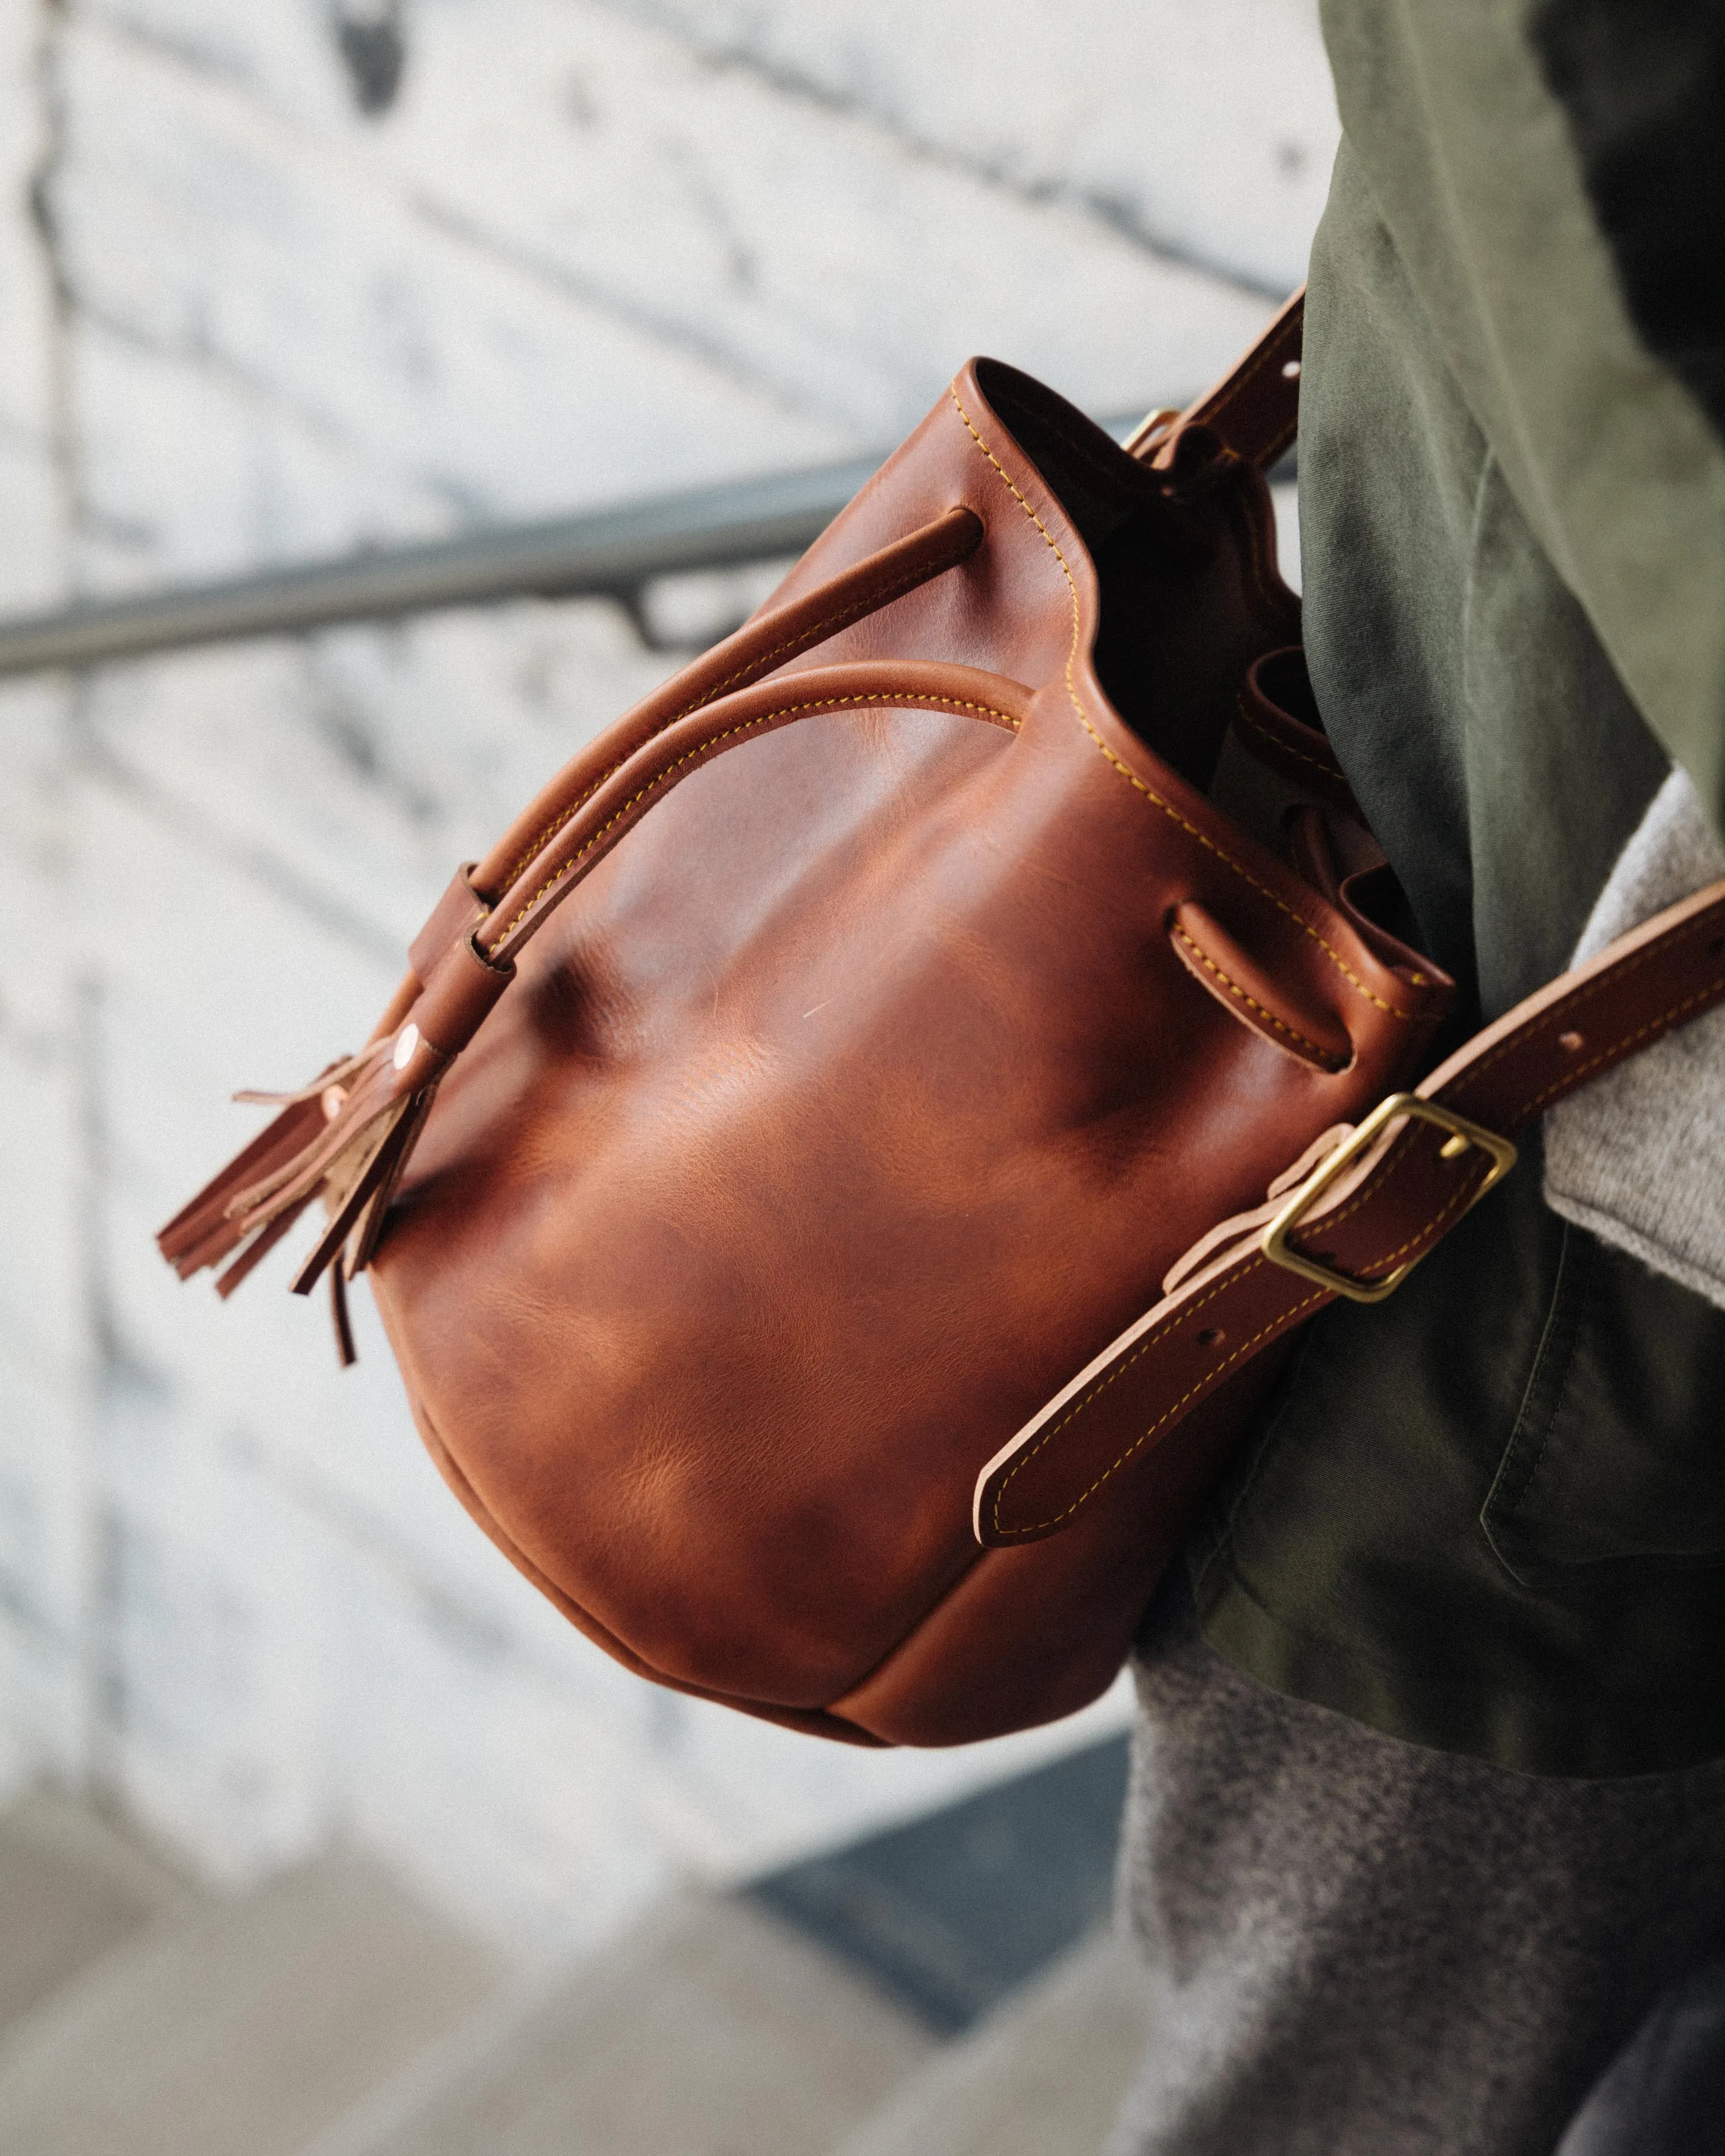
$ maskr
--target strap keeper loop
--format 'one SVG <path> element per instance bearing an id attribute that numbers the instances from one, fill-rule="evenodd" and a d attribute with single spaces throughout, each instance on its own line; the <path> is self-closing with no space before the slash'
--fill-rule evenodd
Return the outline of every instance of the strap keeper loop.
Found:
<path id="1" fill-rule="evenodd" d="M 492 963 L 480 954 L 470 933 L 451 943 L 434 967 L 412 1013 L 422 1039 L 445 1059 L 452 1060 L 465 1049 L 516 974 L 513 963 Z"/>

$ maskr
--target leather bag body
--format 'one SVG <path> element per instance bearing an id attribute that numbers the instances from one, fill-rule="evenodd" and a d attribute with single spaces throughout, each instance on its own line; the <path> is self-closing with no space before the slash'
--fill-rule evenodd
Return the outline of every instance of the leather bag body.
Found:
<path id="1" fill-rule="evenodd" d="M 1262 1364 L 1122 1478 L 1109 1501 L 1056 1538 L 983 1549 L 970 1519 L 978 1470 L 1063 1382 L 1157 1296 L 1168 1265 L 1215 1221 L 1251 1205 L 1319 1132 L 1355 1118 L 1415 1065 L 1447 999 L 1447 983 L 1332 889 L 1327 896 L 1206 798 L 1255 661 L 1297 640 L 1298 603 L 1276 573 L 1271 500 L 1254 460 L 1230 449 L 1219 412 L 1159 470 L 1013 369 L 978 362 L 816 545 L 728 653 L 746 685 L 727 691 L 712 662 L 598 742 L 465 882 L 515 977 L 436 1085 L 367 1264 L 420 1431 L 440 1470 L 486 1533 L 590 1636 L 642 1675 L 797 1726 L 864 1743 L 959 1743 L 1066 1714 L 1111 1681 L 1191 1503 L 1270 1367 Z M 958 530 L 963 556 L 934 573 L 894 552 L 930 528 Z M 839 627 L 803 619 L 781 665 L 761 635 L 835 587 Z M 562 834 L 588 810 L 588 853 Z"/>
<path id="2" fill-rule="evenodd" d="M 1017 418 L 1043 452 L 1035 462 L 1009 424 L 1014 378 L 974 367 L 793 572 L 778 605 L 962 505 L 983 527 L 970 558 L 768 677 L 773 702 L 826 706 L 726 752 L 666 791 L 522 954 L 519 978 L 443 1084 L 370 1270 L 424 1441 L 475 1518 L 585 1631 L 646 1675 L 830 1733 L 916 1744 L 967 1741 L 1068 1712 L 1111 1681 L 1235 1405 L 1147 1461 L 1111 1503 L 1060 1538 L 985 1552 L 972 1535 L 970 1496 L 980 1463 L 1156 1293 L 1164 1271 L 1204 1227 L 1253 1202 L 1316 1133 L 1368 1107 L 1418 1060 L 1444 992 L 1214 811 L 1201 791 L 1252 660 L 1297 636 L 1297 605 L 1276 574 L 1267 491 L 1238 459 L 1182 503 L 1096 431 L 1044 398 Z M 1127 725 L 1098 678 L 1104 588 L 1093 551 L 1120 557 L 1115 651 L 1142 732 Z M 915 685 L 910 659 L 968 668 L 1015 686 Z M 1271 1024 L 1240 1022 L 1253 980 L 1276 983 Z"/>
<path id="3" fill-rule="evenodd" d="M 366 1050 L 320 1074 L 161 1236 L 182 1274 L 225 1261 L 224 1294 L 317 1201 L 328 1220 L 295 1285 L 342 1279 L 367 1270 L 425 1445 L 474 1519 L 575 1625 L 643 1676 L 797 1727 L 860 1743 L 952 1744 L 1071 1712 L 1110 1683 L 1196 1501 L 1274 1375 L 1291 1329 L 1332 1295 L 1327 1261 L 1374 1281 L 1412 1261 L 1502 1169 L 1455 1131 L 1454 1101 L 1536 1113 L 1552 1059 L 1594 1069 L 1648 1036 L 1632 1005 L 1708 953 L 1707 998 L 1725 993 L 1724 898 L 1600 983 L 1558 986 L 1461 1077 L 1421 1081 L 1436 1105 L 1386 1118 L 1445 1015 L 1451 984 L 1396 934 L 1396 892 L 1320 731 L 1297 662 L 1298 603 L 1277 574 L 1266 465 L 1292 435 L 1298 300 L 1220 388 L 1132 455 L 1040 385 L 996 362 L 976 362 L 753 619 L 574 758 L 484 860 L 460 870 L 410 952 L 410 973 Z M 1323 1185 L 1302 1264 L 1317 1291 L 1260 1246 L 1284 1192 Z M 1627 1014 L 1604 1055 L 1562 1050 L 1588 997 Z"/>

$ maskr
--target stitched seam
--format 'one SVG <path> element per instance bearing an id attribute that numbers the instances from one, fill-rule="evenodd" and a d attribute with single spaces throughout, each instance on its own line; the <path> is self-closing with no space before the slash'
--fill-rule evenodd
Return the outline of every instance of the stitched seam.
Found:
<path id="1" fill-rule="evenodd" d="M 1405 1142 L 1410 1146 L 1419 1141 L 1406 1131 L 1368 1183 L 1348 1204 L 1309 1224 L 1315 1228 L 1321 1224 L 1330 1229 L 1339 1225 L 1378 1199 L 1393 1178 L 1399 1163 L 1408 1156 L 1400 1150 Z M 1398 1250 L 1371 1262 L 1377 1265 L 1391 1265 L 1443 1220 L 1446 1214 L 1467 1194 L 1472 1178 L 1467 1178 L 1437 1215 Z M 1434 1127 L 1419 1123 L 1414 1129 L 1430 1129 Z M 1368 1272 L 1360 1277 L 1372 1277 Z"/>
<path id="2" fill-rule="evenodd" d="M 662 787 L 673 773 L 720 742 L 750 732 L 781 718 L 813 711 L 855 706 L 875 707 L 889 704 L 965 711 L 991 718 L 1015 731 L 1022 722 L 1008 713 L 972 701 L 909 692 L 881 692 L 815 700 L 779 707 L 714 733 L 666 766 L 627 801 L 542 885 L 505 927 L 489 951 L 494 964 L 513 932 L 550 891 L 557 886 L 628 812 Z"/>
<path id="3" fill-rule="evenodd" d="M 1209 1300 L 1246 1278 L 1250 1268 L 1222 1282 L 1151 1337 L 1073 1406 L 1065 1417 L 1018 1462 L 1001 1483 L 993 1512 L 996 1533 L 1024 1535 L 1040 1532 L 1070 1517 L 1106 1480 L 1150 1440 L 1161 1427 L 1214 1378 L 1280 1325 L 1322 1297 L 1322 1291 L 1243 1343 L 1230 1358 L 1216 1365 L 1165 1413 L 1065 1511 L 1033 1527 L 1009 1529 L 1000 1527 L 999 1512 L 1009 1483 L 1046 1445 L 1085 1412 L 1117 1377 Z M 1616 1043 L 1534 1097 L 1521 1112 L 1521 1116 L 1531 1116 L 1552 1093 L 1564 1090 L 1593 1069 L 1649 1034 L 1672 1024 L 1685 1012 L 1717 993 L 1713 986 L 1690 995 Z M 1435 1214 L 1398 1248 L 1373 1261 L 1374 1270 L 1388 1269 L 1427 1240 L 1471 1195 L 1470 1184 L 1465 1182 Z M 1350 1204 L 1327 1219 L 1326 1225 L 1335 1226 L 1381 1194 L 1384 1185 L 1379 1182 L 1375 1188 L 1361 1193 Z M 1621 969 L 1626 972 L 1642 961 L 1637 957 Z M 1574 1000 L 1581 1001 L 1595 991 L 1590 988 Z M 1606 984 L 1604 977 L 1596 987 Z"/>
<path id="4" fill-rule="evenodd" d="M 1706 988 L 1696 991 L 1660 1015 L 1650 1020 L 1581 1065 L 1568 1071 L 1527 1102 L 1512 1120 L 1518 1122 L 1538 1111 L 1546 1101 L 1579 1083 L 1593 1070 L 1648 1036 L 1671 1025 L 1687 1010 L 1718 995 L 1717 984 L 1711 984 Z"/>
<path id="5" fill-rule="evenodd" d="M 1570 992 L 1523 1030 L 1519 1029 L 1461 1075 L 1457 1082 L 1458 1090 L 1471 1085 L 1505 1057 L 1532 1043 L 1538 1036 L 1571 1017 L 1591 999 L 1660 954 L 1662 947 L 1656 944 L 1617 965 L 1583 988 Z"/>
<path id="6" fill-rule="evenodd" d="M 1213 413 L 1224 413 L 1249 388 L 1267 366 L 1281 363 L 1287 348 L 1297 332 L 1303 333 L 1303 309 L 1299 318 L 1285 325 L 1266 349 L 1259 354 L 1250 367 L 1233 378 L 1219 399 L 1209 408 Z"/>
<path id="7" fill-rule="evenodd" d="M 704 694 L 671 714 L 649 738 L 698 711 L 730 690 L 733 685 L 768 672 L 779 658 L 804 650 L 931 578 L 920 565 L 880 592 L 860 595 L 850 603 L 755 658 L 713 685 Z M 611 766 L 569 804 L 528 845 L 507 871 L 505 888 L 514 882 L 531 865 L 542 850 L 585 803 L 593 798 L 630 759 L 627 755 Z"/>
<path id="8" fill-rule="evenodd" d="M 1009 1483 L 1046 1445 L 1084 1413 L 1118 1377 L 1206 1304 L 1241 1282 L 1267 1260 L 1256 1253 L 1243 1270 L 1224 1279 L 1142 1342 L 1070 1408 L 1066 1415 L 1016 1464 L 1003 1480 L 996 1496 L 993 1516 L 995 1531 L 1004 1535 L 1035 1532 L 1069 1517 L 1171 1417 L 1220 1372 L 1303 1311 L 1335 1292 L 1321 1289 L 1262 1328 L 1208 1372 L 1064 1512 L 1031 1527 L 1008 1529 L 999 1526 L 999 1509 Z M 1469 1194 L 1465 1183 L 1426 1224 L 1395 1250 L 1373 1263 L 1389 1266 L 1429 1236 Z M 1332 1224 L 1366 1201 L 1363 1196 L 1343 1213 L 1331 1217 Z"/>
<path id="9" fill-rule="evenodd" d="M 1421 1243 L 1435 1229 L 1441 1226 L 1449 1214 L 1467 1201 L 1471 1194 L 1469 1184 L 1465 1182 L 1451 1196 L 1435 1215 L 1399 1247 L 1373 1262 L 1375 1267 L 1393 1267 L 1395 1262 Z M 1368 1279 L 1373 1276 L 1368 1272 L 1360 1276 Z"/>
<path id="10" fill-rule="evenodd" d="M 1264 1262 L 1260 1254 L 1253 1254 L 1244 1271 L 1220 1281 L 1142 1342 L 1075 1402 L 1060 1421 L 1046 1432 L 1004 1478 L 995 1502 L 995 1525 L 999 1528 L 999 1507 L 1008 1485 L 1034 1457 L 1083 1414 L 1114 1383 L 1160 1342 L 1183 1325 L 1187 1319 L 1241 1281 Z M 1209 1375 L 1228 1366 L 1226 1361 L 1215 1365 Z"/>
<path id="11" fill-rule="evenodd" d="M 1340 1066 L 1334 1055 L 1287 1024 L 1241 987 L 1204 952 L 1194 938 L 1176 922 L 1172 931 L 1193 954 L 1196 960 L 1222 983 L 1230 994 L 1240 1000 L 1267 1023 L 1309 1051 L 1323 1067 L 1332 1071 Z"/>
<path id="12" fill-rule="evenodd" d="M 1673 946 L 1662 941 L 1651 944 L 1634 957 L 1620 962 L 1584 988 L 1570 993 L 1525 1029 L 1518 1029 L 1490 1054 L 1457 1077 L 1455 1090 L 1459 1096 L 1502 1058 L 1530 1044 L 1538 1034 L 1566 1021 L 1591 999 L 1615 985 L 1637 968 L 1670 951 Z M 1707 915 L 1702 915 L 1681 932 L 1685 941 L 1713 925 Z M 1572 1083 L 1577 1073 L 1571 1071 L 1561 1083 Z M 1601 1058 L 1598 1057 L 1580 1069 L 1591 1069 Z M 1675 1014 L 1667 1014 L 1666 1018 L 1651 1023 L 1665 1024 Z M 1601 1051 L 1602 1057 L 1616 1052 L 1615 1049 Z"/>
<path id="13" fill-rule="evenodd" d="M 1263 452 L 1263 467 L 1266 471 L 1279 458 L 1297 434 L 1297 419 L 1286 425 L 1281 431 L 1272 439 Z"/>
<path id="14" fill-rule="evenodd" d="M 1189 1311 L 1154 1335 L 1121 1363 L 1009 1471 L 997 1491 L 993 1514 L 994 1532 L 1000 1536 L 1034 1534 L 1069 1517 L 1192 1399 L 1233 1363 L 1309 1307 L 1325 1300 L 1327 1291 L 1320 1290 L 1272 1321 L 1209 1370 L 1159 1417 L 1070 1505 L 1050 1518 L 1024 1527 L 1004 1527 L 999 1517 L 1008 1485 L 1033 1458 L 1148 1349 L 1205 1302 L 1247 1276 L 1244 1272 L 1224 1282 L 1191 1306 Z"/>
<path id="15" fill-rule="evenodd" d="M 1415 1015 L 1382 999 L 1361 980 L 1316 928 L 1148 786 L 1111 749 L 1091 721 L 1076 691 L 1073 673 L 1081 633 L 1081 613 L 1076 580 L 1059 545 L 980 434 L 954 390 L 948 391 L 956 410 L 973 440 L 1052 552 L 1066 579 L 1072 602 L 1073 629 L 1065 671 L 1065 691 L 1081 726 L 1111 765 L 1135 788 L 1309 935 L 1361 995 L 1387 1014 L 1409 1022 Z"/>
<path id="16" fill-rule="evenodd" d="M 1332 757 L 1319 757 L 1293 745 L 1262 721 L 1249 706 L 1244 694 L 1238 699 L 1237 716 L 1242 724 L 1281 753 L 1314 767 L 1332 778 L 1346 781 L 1338 762 Z"/>

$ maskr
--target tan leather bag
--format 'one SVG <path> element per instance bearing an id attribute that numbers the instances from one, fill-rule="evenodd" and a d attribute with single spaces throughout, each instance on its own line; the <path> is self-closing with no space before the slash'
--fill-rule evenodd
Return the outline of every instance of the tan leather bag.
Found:
<path id="1" fill-rule="evenodd" d="M 425 1445 L 479 1525 L 587 1635 L 643 1676 L 791 1726 L 865 1743 L 963 1743 L 1065 1714 L 1110 1682 L 1196 1498 L 1276 1370 L 1275 1345 L 1336 1293 L 1382 1293 L 1513 1160 L 1509 1135 L 1558 1092 L 1725 992 L 1725 888 L 1689 903 L 1496 1026 L 1409 1096 L 1451 986 L 1393 932 L 1398 896 L 1310 707 L 1262 471 L 1293 437 L 1299 300 L 1214 394 L 1127 452 L 1049 391 L 1002 364 L 977 361 L 747 625 L 629 714 L 568 765 L 485 860 L 462 870 L 410 952 L 411 972 L 367 1050 L 315 1080 L 161 1237 L 182 1275 L 226 1260 L 225 1293 L 316 1198 L 329 1217 L 295 1286 L 369 1271 Z"/>

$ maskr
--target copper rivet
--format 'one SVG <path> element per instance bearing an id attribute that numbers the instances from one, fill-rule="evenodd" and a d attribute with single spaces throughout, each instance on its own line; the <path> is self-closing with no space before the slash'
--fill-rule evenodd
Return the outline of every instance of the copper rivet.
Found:
<path id="1" fill-rule="evenodd" d="M 333 1085 L 324 1090 L 321 1096 L 321 1104 L 326 1120 L 331 1122 L 338 1116 L 348 1097 L 346 1088 Z"/>
<path id="2" fill-rule="evenodd" d="M 1584 1046 L 1584 1037 L 1580 1032 L 1571 1030 L 1559 1034 L 1558 1044 L 1566 1053 L 1572 1054 L 1579 1052 Z"/>
<path id="3" fill-rule="evenodd" d="M 1224 1341 L 1226 1336 L 1224 1328 L 1212 1327 L 1201 1331 L 1198 1337 L 1199 1346 L 1209 1349 L 1218 1346 Z"/>
<path id="4" fill-rule="evenodd" d="M 1450 1137 L 1440 1150 L 1440 1158 L 1447 1161 L 1457 1159 L 1470 1150 L 1471 1142 L 1464 1134 L 1457 1133 Z"/>
<path id="5" fill-rule="evenodd" d="M 397 1041 L 393 1055 L 393 1066 L 398 1071 L 403 1070 L 412 1060 L 418 1045 L 420 1035 L 416 1024 L 409 1023 L 403 1029 Z"/>

